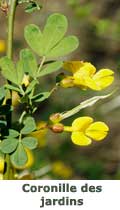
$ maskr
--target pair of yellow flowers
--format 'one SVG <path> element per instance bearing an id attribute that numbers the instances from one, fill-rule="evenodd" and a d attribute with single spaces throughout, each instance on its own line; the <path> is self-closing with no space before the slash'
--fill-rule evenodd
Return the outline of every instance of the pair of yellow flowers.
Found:
<path id="1" fill-rule="evenodd" d="M 70 76 L 66 76 L 61 82 L 60 85 L 65 88 L 76 86 L 85 89 L 89 88 L 93 90 L 99 91 L 111 85 L 114 79 L 114 73 L 112 70 L 108 69 L 103 69 L 99 70 L 96 74 L 96 69 L 91 63 L 79 61 L 72 61 L 70 62 L 65 62 L 64 65 L 64 69 L 72 73 L 74 75 Z M 107 125 L 103 122 L 94 122 L 93 118 L 89 117 L 90 116 L 86 116 L 84 117 L 80 117 L 74 120 L 72 124 L 72 126 L 64 126 L 64 131 L 72 132 L 71 138 L 74 144 L 76 144 L 82 146 L 86 146 L 90 144 L 91 144 L 92 140 L 98 141 L 102 140 L 107 136 L 109 129 Z"/>

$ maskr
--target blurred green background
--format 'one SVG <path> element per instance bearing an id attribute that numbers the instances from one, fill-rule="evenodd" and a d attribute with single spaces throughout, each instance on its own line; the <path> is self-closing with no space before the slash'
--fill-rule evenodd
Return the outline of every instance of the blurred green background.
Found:
<path id="1" fill-rule="evenodd" d="M 43 26 L 48 15 L 54 12 L 61 12 L 67 16 L 69 23 L 69 28 L 68 33 L 77 35 L 80 41 L 79 49 L 68 57 L 64 58 L 64 60 L 79 60 L 88 61 L 95 65 L 98 70 L 101 68 L 108 68 L 114 70 L 115 74 L 115 82 L 111 87 L 101 92 L 89 91 L 82 91 L 76 88 L 68 89 L 60 89 L 54 93 L 52 97 L 41 104 L 35 115 L 37 122 L 47 120 L 50 114 L 57 112 L 62 112 L 70 109 L 77 105 L 82 101 L 92 96 L 105 94 L 110 92 L 117 87 L 119 88 L 120 76 L 120 1 L 118 0 L 41 0 L 39 1 L 43 7 L 40 11 L 35 12 L 31 14 L 25 13 L 25 5 L 18 7 L 16 17 L 14 39 L 14 60 L 18 59 L 20 49 L 27 47 L 23 34 L 25 25 L 30 23 L 34 23 L 40 26 Z M 88 115 L 99 121 L 104 121 L 109 125 L 110 129 L 108 137 L 102 142 L 93 142 L 92 145 L 85 147 L 76 146 L 71 142 L 70 135 L 65 133 L 61 134 L 53 134 L 50 132 L 45 136 L 41 136 L 41 140 L 40 148 L 34 151 L 35 157 L 35 164 L 30 170 L 36 174 L 37 178 L 44 179 L 120 179 L 120 134 L 119 130 L 120 122 L 120 95 L 118 90 L 112 97 L 96 104 L 92 107 L 85 109 L 78 114 L 63 122 L 67 125 L 71 125 L 72 121 L 78 116 L 83 116 Z M 40 81 L 40 90 L 49 90 L 54 86 L 56 73 Z M 6 40 L 6 22 L 7 20 L 4 13 L 0 11 L 0 40 Z M 15 106 L 14 120 L 16 120 L 21 111 L 22 107 L 18 106 Z M 6 54 L 1 49 L 0 56 Z M 1 84 L 4 82 L 1 76 Z"/>

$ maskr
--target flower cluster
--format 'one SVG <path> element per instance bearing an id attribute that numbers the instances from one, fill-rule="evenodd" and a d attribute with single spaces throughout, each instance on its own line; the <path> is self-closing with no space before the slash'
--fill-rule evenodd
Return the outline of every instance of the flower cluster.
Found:
<path id="1" fill-rule="evenodd" d="M 114 73 L 112 70 L 104 68 L 105 69 L 100 69 L 97 73 L 95 66 L 88 62 L 78 61 L 67 61 L 69 62 L 64 62 L 64 64 L 63 68 L 68 71 L 72 73 L 72 75 L 67 75 L 62 78 L 60 82 L 60 85 L 65 88 L 74 87 L 74 86 L 79 87 L 84 90 L 88 89 L 89 88 L 93 90 L 99 91 L 103 89 L 104 89 L 112 84 L 114 80 Z M 103 122 L 97 121 L 99 122 L 93 122 L 93 118 L 92 118 L 88 116 L 83 116 L 85 117 L 80 117 L 74 120 L 72 124 L 72 126 L 64 126 L 64 131 L 71 132 L 71 138 L 73 143 L 77 145 L 84 146 L 90 145 L 92 142 L 92 140 L 99 141 L 103 140 L 107 135 L 109 130 L 108 126 Z"/>
<path id="2" fill-rule="evenodd" d="M 111 85 L 114 80 L 114 75 L 113 77 L 114 72 L 112 70 L 108 69 L 100 69 L 96 74 L 96 68 L 92 64 L 88 62 L 78 61 L 70 61 L 66 62 L 65 61 L 63 68 L 68 71 L 72 72 L 73 75 L 71 76 L 66 76 L 61 80 L 60 85 L 65 88 L 71 87 L 75 86 L 80 87 L 80 88 L 85 90 L 85 89 L 89 88 L 93 90 L 99 91 Z"/>

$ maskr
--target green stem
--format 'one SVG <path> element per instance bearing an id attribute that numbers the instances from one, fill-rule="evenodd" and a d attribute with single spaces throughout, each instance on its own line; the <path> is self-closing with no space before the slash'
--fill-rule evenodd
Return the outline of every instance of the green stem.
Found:
<path id="1" fill-rule="evenodd" d="M 13 56 L 13 40 L 14 26 L 14 22 L 16 9 L 17 3 L 18 0 L 11 0 L 10 3 L 9 7 L 8 20 L 8 32 L 7 47 L 7 55 L 11 60 Z M 4 175 L 4 179 L 7 180 L 11 179 L 12 177 L 11 169 L 10 158 L 9 154 L 6 155 L 6 160 L 5 160 L 7 165 L 6 167 L 6 171 Z M 7 121 L 8 129 L 11 127 L 12 115 L 11 113 L 6 117 Z M 9 100 L 8 98 L 10 104 L 12 104 L 12 92 L 10 92 L 10 93 Z"/>
<path id="2" fill-rule="evenodd" d="M 39 67 L 38 70 L 38 74 L 39 74 L 44 63 L 46 58 L 47 57 L 43 56 Z"/>
<path id="3" fill-rule="evenodd" d="M 12 59 L 13 53 L 13 40 L 14 26 L 14 22 L 16 9 L 17 3 L 18 0 L 11 0 L 10 3 L 10 5 L 8 17 L 8 34 L 7 49 L 7 56 L 11 59 Z"/>

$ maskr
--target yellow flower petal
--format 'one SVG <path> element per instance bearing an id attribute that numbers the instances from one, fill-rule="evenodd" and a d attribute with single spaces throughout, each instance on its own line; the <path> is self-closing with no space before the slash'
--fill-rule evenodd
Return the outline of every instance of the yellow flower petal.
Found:
<path id="1" fill-rule="evenodd" d="M 113 77 L 114 72 L 112 70 L 106 69 L 101 69 L 100 71 L 96 73 L 93 77 L 93 81 L 94 80 L 96 84 L 100 89 L 101 90 L 111 85 L 114 80 L 114 75 Z"/>
<path id="2" fill-rule="evenodd" d="M 73 73 L 74 73 L 80 69 L 84 64 L 84 62 L 82 61 L 68 61 L 64 63 L 63 67 L 64 69 Z"/>
<path id="3" fill-rule="evenodd" d="M 84 63 L 84 66 L 80 68 L 80 70 L 75 73 L 74 74 L 73 76 L 74 80 L 74 84 L 76 85 L 80 85 L 87 86 L 87 81 L 90 80 L 91 80 L 91 78 L 94 74 L 96 70 L 96 68 L 90 63 L 86 63 L 88 62 Z"/>
<path id="4" fill-rule="evenodd" d="M 113 75 L 114 73 L 112 70 L 108 69 L 103 69 L 99 70 L 94 76 L 94 79 L 98 79 L 109 76 Z"/>
<path id="5" fill-rule="evenodd" d="M 81 71 L 80 70 L 74 74 L 73 77 L 74 81 L 73 79 L 74 85 L 80 86 L 81 85 L 86 86 L 85 80 L 87 79 L 85 78 L 89 76 L 85 73 L 87 72 Z"/>
<path id="6" fill-rule="evenodd" d="M 105 123 L 101 122 L 97 122 L 93 123 L 86 129 L 85 134 L 89 137 L 90 137 L 95 140 L 98 141 L 102 140 L 107 136 L 109 129 L 107 125 Z"/>
<path id="7" fill-rule="evenodd" d="M 73 131 L 83 131 L 88 128 L 88 127 L 93 121 L 94 120 L 90 117 L 86 116 L 84 117 L 80 117 L 74 120 L 72 124 L 72 127 Z"/>
<path id="8" fill-rule="evenodd" d="M 79 70 L 83 71 L 87 71 L 86 72 L 89 76 L 93 76 L 95 74 L 96 70 L 95 66 L 88 62 L 84 62 L 84 66 Z"/>
<path id="9" fill-rule="evenodd" d="M 92 141 L 91 140 L 89 137 L 85 136 L 83 132 L 76 131 L 72 133 L 71 138 L 73 143 L 77 145 L 84 146 L 90 145 Z"/>
<path id="10" fill-rule="evenodd" d="M 98 80 L 95 80 L 96 84 L 98 85 L 98 89 L 101 90 L 109 86 L 113 83 L 114 79 L 114 77 L 112 76 L 107 76 L 109 77 L 105 77 Z"/>
<path id="11" fill-rule="evenodd" d="M 89 87 L 90 89 L 98 91 L 101 90 L 100 86 L 96 83 L 97 82 L 92 79 L 93 78 L 88 77 L 87 79 L 86 77 L 85 83 L 86 87 Z"/>

